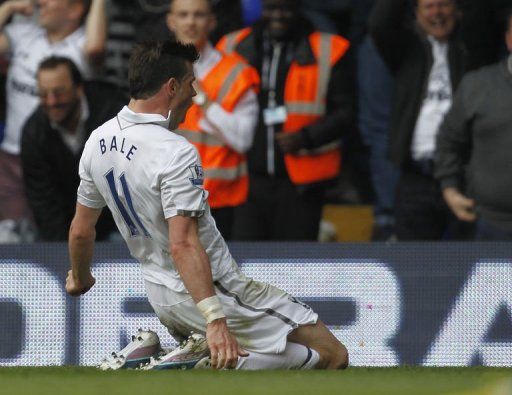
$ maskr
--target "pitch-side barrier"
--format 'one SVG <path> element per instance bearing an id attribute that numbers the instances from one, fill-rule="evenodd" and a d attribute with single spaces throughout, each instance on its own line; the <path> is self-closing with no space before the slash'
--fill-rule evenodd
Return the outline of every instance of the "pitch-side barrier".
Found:
<path id="1" fill-rule="evenodd" d="M 244 272 L 251 277 L 277 285 L 312 307 L 349 350 L 352 366 L 393 366 L 403 364 L 433 366 L 512 366 L 512 243 L 462 243 L 331 244 L 303 243 L 231 243 L 231 251 Z M 139 266 L 129 255 L 124 244 L 97 244 L 95 252 L 93 271 L 98 283 L 89 293 L 78 300 L 65 295 L 64 282 L 69 263 L 66 244 L 43 244 L 0 246 L 0 366 L 81 364 L 94 365 L 110 352 L 122 348 L 139 327 L 157 330 L 165 345 L 172 345 L 173 341 L 154 315 L 145 297 Z"/>

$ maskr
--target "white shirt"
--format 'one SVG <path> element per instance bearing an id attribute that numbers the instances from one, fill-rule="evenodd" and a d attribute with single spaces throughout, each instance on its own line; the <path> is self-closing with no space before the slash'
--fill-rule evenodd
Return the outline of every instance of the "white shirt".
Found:
<path id="1" fill-rule="evenodd" d="M 26 19 L 21 21 L 15 21 L 6 26 L 5 31 L 10 43 L 11 57 L 10 64 L 7 75 L 6 92 L 7 102 L 5 136 L 0 148 L 12 154 L 19 154 L 20 148 L 21 131 L 26 121 L 39 104 L 39 99 L 37 95 L 37 87 L 36 74 L 40 62 L 51 55 L 65 56 L 73 60 L 85 78 L 91 78 L 91 70 L 85 58 L 83 50 L 86 38 L 85 29 L 81 27 L 61 41 L 53 43 L 49 43 L 45 30 L 38 25 L 36 21 Z"/>
<path id="2" fill-rule="evenodd" d="M 430 72 L 428 84 L 427 93 L 423 101 L 415 127 L 412 142 L 412 157 L 417 160 L 426 159 L 430 159 L 434 156 L 436 138 L 439 127 L 451 105 L 452 101 L 452 92 L 448 59 L 448 44 L 440 42 L 429 36 L 428 38 L 432 45 L 433 64 Z"/>
<path id="3" fill-rule="evenodd" d="M 135 113 L 125 106 L 117 116 L 95 130 L 86 143 L 79 167 L 81 181 L 78 191 L 78 203 L 93 208 L 109 207 L 121 234 L 125 240 L 133 257 L 141 263 L 143 276 L 146 282 L 162 285 L 179 292 L 185 291 L 185 287 L 175 267 L 169 251 L 168 224 L 166 219 L 177 215 L 198 217 L 199 239 L 210 260 L 213 278 L 218 279 L 232 269 L 235 264 L 222 237 L 216 227 L 207 202 L 208 193 L 203 189 L 203 173 L 196 148 L 184 138 L 168 131 L 169 119 L 157 114 L 145 114 Z"/>
<path id="4" fill-rule="evenodd" d="M 238 153 L 244 153 L 251 147 L 258 118 L 258 102 L 256 93 L 250 88 L 241 98 L 235 107 L 232 112 L 225 111 L 219 103 L 212 102 L 206 112 L 205 116 L 200 120 L 199 125 L 202 131 L 216 136 Z M 194 71 L 197 79 L 200 81 L 204 80 L 211 70 L 219 63 L 222 58 L 221 53 L 212 47 L 208 42 L 201 52 L 199 60 L 194 63 Z"/>

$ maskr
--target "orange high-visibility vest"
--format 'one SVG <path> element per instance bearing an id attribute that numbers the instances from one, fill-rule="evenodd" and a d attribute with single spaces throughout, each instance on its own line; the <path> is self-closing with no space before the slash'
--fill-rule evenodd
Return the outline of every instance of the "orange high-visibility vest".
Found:
<path id="1" fill-rule="evenodd" d="M 189 141 L 196 146 L 200 156 L 204 172 L 204 187 L 209 193 L 209 203 L 212 208 L 235 206 L 246 201 L 248 192 L 248 176 L 246 156 L 235 151 L 217 137 L 200 130 L 199 123 L 204 114 L 200 106 L 193 104 L 188 111 L 184 121 L 175 132 L 185 137 Z M 209 99 L 221 105 L 224 110 L 232 112 L 243 95 L 251 88 L 258 88 L 259 78 L 256 71 L 242 62 L 236 57 L 223 55 L 222 58 L 205 77 L 201 82 L 203 88 Z"/>
<path id="2" fill-rule="evenodd" d="M 285 84 L 284 103 L 287 110 L 287 118 L 283 126 L 283 131 L 289 133 L 297 133 L 303 128 L 317 121 L 326 114 L 326 100 L 331 70 L 335 63 L 345 54 L 349 47 L 349 42 L 341 36 L 317 32 L 309 35 L 308 39 L 316 60 L 314 64 L 300 65 L 294 60 L 290 67 Z M 286 154 L 284 159 L 288 174 L 292 182 L 296 184 L 305 184 L 319 182 L 337 177 L 341 168 L 341 154 L 339 146 L 340 141 L 338 140 L 312 150 L 302 150 L 295 154 Z M 235 53 L 237 45 L 251 34 L 252 28 L 246 28 L 226 35 L 218 44 L 216 48 L 228 54 Z"/>

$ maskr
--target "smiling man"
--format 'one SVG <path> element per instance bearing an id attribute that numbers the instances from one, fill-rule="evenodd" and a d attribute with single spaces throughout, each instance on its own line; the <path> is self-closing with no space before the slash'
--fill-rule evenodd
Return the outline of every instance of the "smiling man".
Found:
<path id="1" fill-rule="evenodd" d="M 418 24 L 427 35 L 432 37 L 439 42 L 443 42 L 447 41 L 454 30 L 459 16 L 459 11 L 455 0 L 417 0 L 416 5 L 416 19 Z"/>
<path id="2" fill-rule="evenodd" d="M 82 76 L 75 64 L 68 58 L 55 56 L 46 59 L 40 64 L 37 74 L 38 93 L 40 98 L 40 105 L 29 118 L 23 129 L 21 147 L 21 159 L 25 192 L 37 226 L 40 239 L 46 241 L 65 241 L 74 212 L 76 200 L 76 190 L 79 184 L 78 169 L 79 159 L 85 143 L 91 131 L 115 115 L 123 105 L 122 99 L 117 97 L 116 92 L 101 84 L 82 81 Z M 98 239 L 104 239 L 114 228 L 114 224 L 109 214 L 98 224 Z"/>
<path id="3" fill-rule="evenodd" d="M 370 20 L 370 29 L 377 48 L 395 78 L 395 90 L 390 129 L 389 153 L 391 161 L 401 168 L 402 175 L 398 185 L 395 219 L 398 240 L 439 240 L 449 234 L 454 238 L 465 238 L 467 231 L 450 212 L 442 197 L 438 183 L 433 176 L 433 157 L 435 149 L 435 141 L 439 126 L 452 103 L 452 97 L 462 77 L 468 70 L 479 67 L 489 61 L 483 39 L 485 32 L 479 33 L 484 27 L 476 9 L 484 3 L 476 0 L 472 11 L 475 21 L 468 18 L 461 23 L 461 14 L 456 0 L 416 0 L 415 5 L 415 22 L 407 17 L 408 0 L 382 0 L 377 2 Z M 471 28 L 478 40 L 470 40 L 465 25 Z"/>

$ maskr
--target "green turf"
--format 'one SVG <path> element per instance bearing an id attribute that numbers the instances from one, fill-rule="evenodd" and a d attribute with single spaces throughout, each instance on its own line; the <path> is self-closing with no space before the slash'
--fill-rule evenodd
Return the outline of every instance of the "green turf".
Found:
<path id="1" fill-rule="evenodd" d="M 346 371 L 329 372 L 325 371 L 269 371 L 251 372 L 229 371 L 130 371 L 102 372 L 92 368 L 63 367 L 51 368 L 0 368 L 0 394 L 61 395 L 110 394 L 139 395 L 153 394 L 202 395 L 257 394 L 267 395 L 306 394 L 395 395 L 472 394 L 479 395 L 512 394 L 512 369 L 474 368 L 416 368 L 411 367 L 391 368 L 352 368 Z"/>

